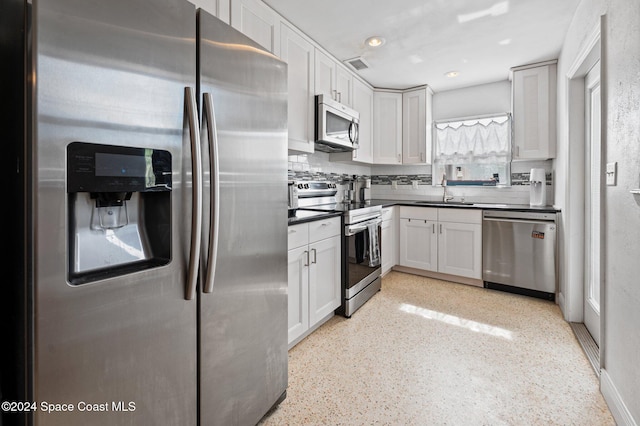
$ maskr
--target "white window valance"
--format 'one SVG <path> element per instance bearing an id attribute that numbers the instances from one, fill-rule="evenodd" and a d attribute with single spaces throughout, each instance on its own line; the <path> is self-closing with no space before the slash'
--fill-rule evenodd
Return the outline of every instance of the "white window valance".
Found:
<path id="1" fill-rule="evenodd" d="M 511 114 L 501 114 L 493 116 L 452 121 L 443 121 L 435 124 L 435 162 L 442 164 L 496 163 L 506 162 L 510 161 L 511 153 Z"/>

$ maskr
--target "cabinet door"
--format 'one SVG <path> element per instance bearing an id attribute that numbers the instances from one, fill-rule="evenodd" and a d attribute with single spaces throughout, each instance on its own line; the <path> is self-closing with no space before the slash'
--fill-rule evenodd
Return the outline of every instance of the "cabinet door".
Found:
<path id="1" fill-rule="evenodd" d="M 437 222 L 420 219 L 412 219 L 402 218 L 400 221 L 400 257 L 399 264 L 403 266 L 415 268 L 424 270 L 437 271 L 438 265 L 438 236 L 436 232 Z"/>
<path id="2" fill-rule="evenodd" d="M 551 65 L 542 66 L 514 71 L 513 76 L 513 116 L 514 138 L 514 159 L 546 159 L 555 157 L 556 123 L 556 65 Z"/>
<path id="3" fill-rule="evenodd" d="M 335 63 L 332 58 L 331 58 L 318 49 L 315 49 L 315 94 L 317 95 L 322 94 L 327 96 L 332 99 L 335 99 L 336 89 L 336 82 Z"/>
<path id="4" fill-rule="evenodd" d="M 350 72 L 340 66 L 336 64 L 335 66 L 336 74 L 336 92 L 337 101 L 347 106 L 352 107 L 353 105 L 352 98 L 353 80 L 354 80 Z"/>
<path id="5" fill-rule="evenodd" d="M 314 113 L 315 109 L 314 100 L 314 61 L 315 49 L 313 45 L 294 30 L 284 24 L 281 27 L 281 44 L 280 49 L 281 57 L 288 65 L 288 148 L 292 150 L 310 153 L 314 153 Z"/>
<path id="6" fill-rule="evenodd" d="M 402 93 L 395 93 L 374 91 L 374 129 L 373 162 L 376 164 L 402 164 Z"/>
<path id="7" fill-rule="evenodd" d="M 361 162 L 370 164 L 373 160 L 373 90 L 357 79 L 353 79 L 353 109 L 359 112 L 360 116 L 359 129 L 359 148 L 353 151 L 353 161 Z"/>
<path id="8" fill-rule="evenodd" d="M 309 329 L 309 255 L 308 246 L 301 247 L 288 251 L 288 343 L 290 343 L 300 336 Z"/>
<path id="9" fill-rule="evenodd" d="M 442 273 L 478 279 L 482 279 L 482 224 L 477 224 L 440 222 L 438 226 L 438 271 Z"/>
<path id="10" fill-rule="evenodd" d="M 310 253 L 309 286 L 309 326 L 311 327 L 328 315 L 341 305 L 341 236 L 336 236 L 310 244 L 309 249 Z"/>
<path id="11" fill-rule="evenodd" d="M 420 163 L 427 163 L 427 143 L 426 100 L 427 90 L 424 88 L 402 93 L 403 101 L 402 113 L 403 121 L 402 135 L 403 139 L 402 150 L 403 155 L 402 158 L 403 164 Z"/>
<path id="12" fill-rule="evenodd" d="M 280 18 L 278 14 L 261 1 L 255 0 L 231 0 L 231 25 L 235 28 L 255 41 L 269 51 L 279 56 L 280 40 Z"/>

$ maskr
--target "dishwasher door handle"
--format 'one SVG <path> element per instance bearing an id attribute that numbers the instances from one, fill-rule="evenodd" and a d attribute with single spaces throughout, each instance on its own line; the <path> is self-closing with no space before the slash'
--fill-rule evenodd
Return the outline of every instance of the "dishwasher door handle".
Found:
<path id="1" fill-rule="evenodd" d="M 555 221 L 537 220 L 509 218 L 508 219 L 502 218 L 484 217 L 483 220 L 486 221 L 500 222 L 519 223 L 537 224 L 548 225 L 555 225 Z"/>

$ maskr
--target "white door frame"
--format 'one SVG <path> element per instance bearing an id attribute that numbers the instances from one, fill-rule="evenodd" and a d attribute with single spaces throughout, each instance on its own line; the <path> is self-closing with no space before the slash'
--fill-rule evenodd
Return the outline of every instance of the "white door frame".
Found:
<path id="1" fill-rule="evenodd" d="M 584 181 L 585 191 L 585 261 L 584 324 L 598 346 L 600 345 L 600 286 L 602 279 L 602 257 L 601 244 L 603 240 L 601 232 L 602 224 L 602 169 L 601 118 L 600 61 L 588 73 L 585 80 L 585 122 L 586 126 L 585 135 L 585 177 Z M 597 296 L 592 298 L 591 288 L 597 290 Z M 597 101 L 594 97 L 593 93 L 597 93 Z M 593 251 L 594 247 L 596 250 L 595 257 Z M 597 116 L 592 116 L 595 110 Z"/>
<path id="2" fill-rule="evenodd" d="M 567 106 L 566 115 L 568 119 L 567 131 L 568 147 L 565 167 L 566 171 L 567 187 L 564 212 L 562 212 L 565 238 L 564 245 L 564 291 L 558 299 L 566 321 L 575 322 L 584 322 L 584 299 L 585 219 L 584 204 L 585 198 L 583 181 L 585 176 L 585 76 L 597 61 L 601 59 L 601 26 L 600 22 L 587 39 L 582 49 L 576 57 L 566 74 Z M 603 88 L 602 94 L 601 137 L 601 146 L 606 147 L 606 101 Z M 601 330 L 603 333 L 604 303 L 603 280 L 601 280 Z M 603 344 L 600 348 L 600 359 L 603 363 Z M 602 82 L 605 76 L 602 70 L 602 61 L 600 61 Z M 569 188 L 571 182 L 576 183 Z M 604 341 L 602 333 L 600 341 Z M 602 159 L 606 158 L 603 152 Z"/>

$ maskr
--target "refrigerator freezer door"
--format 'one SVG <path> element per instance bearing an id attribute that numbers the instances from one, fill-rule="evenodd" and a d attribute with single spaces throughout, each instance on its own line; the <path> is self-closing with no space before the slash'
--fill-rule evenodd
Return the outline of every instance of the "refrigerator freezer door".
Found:
<path id="1" fill-rule="evenodd" d="M 255 424 L 284 393 L 287 382 L 287 238 L 285 218 L 287 214 L 287 92 L 286 65 L 243 35 L 200 9 L 199 13 L 200 91 L 200 105 L 205 94 L 210 94 L 215 114 L 215 133 L 217 137 L 219 173 L 205 171 L 204 194 L 209 193 L 212 186 L 219 188 L 219 220 L 217 250 L 216 268 L 213 274 L 212 293 L 200 293 L 200 399 L 201 423 L 218 425 Z M 208 135 L 203 134 L 203 159 L 208 156 Z M 205 218 L 205 231 L 215 228 Z M 205 207 L 211 206 L 211 199 L 204 198 Z"/>
<path id="2" fill-rule="evenodd" d="M 33 312 L 33 375 L 30 394 L 33 401 L 75 405 L 76 410 L 56 413 L 35 412 L 35 425 L 197 424 L 197 300 L 185 301 L 186 269 L 188 263 L 191 201 L 191 170 L 189 140 L 185 110 L 185 87 L 195 87 L 195 8 L 186 1 L 162 0 L 117 0 L 111 1 L 33 0 L 33 10 L 33 98 L 34 119 L 32 148 L 34 237 L 28 244 L 34 249 Z M 172 170 L 170 229 L 161 230 L 170 235 L 171 261 L 166 265 L 72 287 L 67 281 L 70 196 L 66 193 L 66 146 L 74 141 L 159 149 L 171 152 Z M 102 412 L 80 410 L 80 403 L 104 404 Z M 157 214 L 150 198 L 145 215 Z"/>

